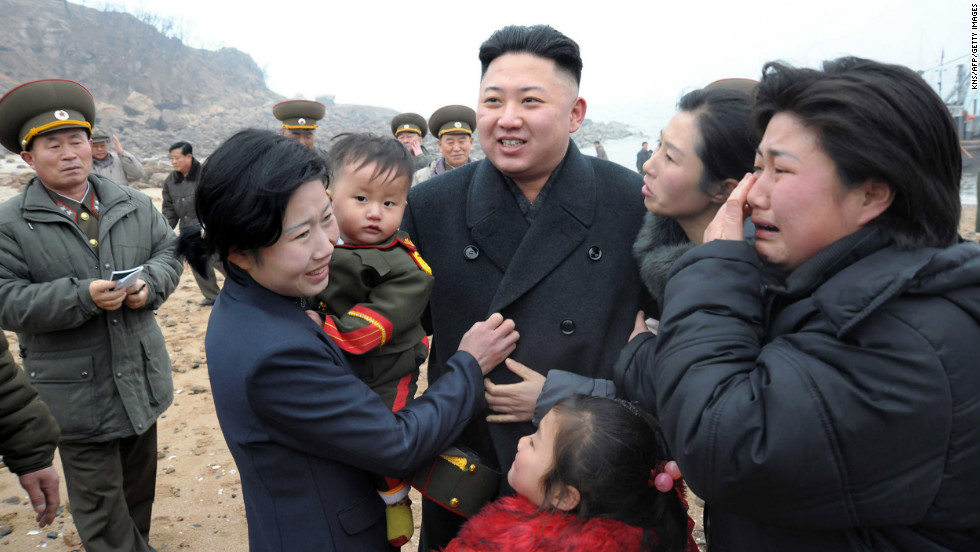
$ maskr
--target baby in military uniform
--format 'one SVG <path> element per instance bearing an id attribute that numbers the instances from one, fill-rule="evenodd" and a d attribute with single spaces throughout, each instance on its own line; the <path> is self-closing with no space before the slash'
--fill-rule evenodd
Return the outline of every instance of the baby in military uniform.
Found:
<path id="1" fill-rule="evenodd" d="M 415 398 L 420 366 L 428 354 L 428 342 L 420 320 L 430 297 L 434 281 L 430 271 L 405 232 L 398 232 L 415 168 L 410 154 L 397 140 L 366 134 L 347 134 L 340 137 L 331 148 L 332 172 L 328 189 L 339 226 L 341 242 L 335 249 L 330 264 L 330 285 L 313 300 L 316 310 L 325 315 L 324 330 L 344 352 L 361 379 L 376 392 L 392 411 L 397 411 Z M 414 525 L 408 497 L 409 483 L 403 479 L 379 478 L 379 493 L 387 505 L 388 539 L 393 546 L 404 545 L 413 534 Z"/>

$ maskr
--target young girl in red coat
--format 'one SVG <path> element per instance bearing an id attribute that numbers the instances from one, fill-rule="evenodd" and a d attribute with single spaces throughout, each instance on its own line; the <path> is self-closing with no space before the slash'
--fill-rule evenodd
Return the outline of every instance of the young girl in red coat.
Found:
<path id="1" fill-rule="evenodd" d="M 691 533 L 694 524 L 687 514 L 687 506 L 682 496 L 683 483 L 663 471 L 667 460 L 667 451 L 656 420 L 626 401 L 575 395 L 562 400 L 541 420 L 537 432 L 520 439 L 516 458 L 508 474 L 508 481 L 517 493 L 489 504 L 463 526 L 458 536 L 446 547 L 446 552 L 502 551 L 507 552 L 569 552 L 573 551 L 622 552 L 698 552 Z"/>

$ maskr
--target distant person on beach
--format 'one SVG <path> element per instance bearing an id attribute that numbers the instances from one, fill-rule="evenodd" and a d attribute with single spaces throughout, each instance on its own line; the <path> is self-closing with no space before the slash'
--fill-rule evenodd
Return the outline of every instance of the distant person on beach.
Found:
<path id="1" fill-rule="evenodd" d="M 316 133 L 318 126 L 318 122 L 325 115 L 325 105 L 319 102 L 306 100 L 288 100 L 276 104 L 273 108 L 273 116 L 281 122 L 280 134 L 311 149 L 315 148 Z"/>
<path id="2" fill-rule="evenodd" d="M 643 168 L 644 163 L 650 158 L 651 152 L 648 148 L 648 142 L 644 141 L 641 145 L 641 150 L 638 151 L 636 155 L 636 165 L 638 173 L 642 174 L 644 173 Z"/>
<path id="3" fill-rule="evenodd" d="M 393 138 L 362 134 L 347 134 L 331 143 L 331 176 L 328 188 L 341 239 L 330 262 L 330 286 L 313 298 L 315 310 L 324 315 L 323 328 L 345 354 L 351 366 L 392 411 L 398 411 L 415 399 L 421 367 L 428 355 L 428 339 L 420 321 L 432 290 L 433 278 L 429 267 L 420 256 L 406 233 L 399 231 L 414 168 L 413 160 L 404 147 Z M 387 505 L 388 539 L 394 547 L 406 544 L 415 531 L 409 498 L 410 482 L 399 477 L 378 477 L 378 493 Z"/>
<path id="4" fill-rule="evenodd" d="M 428 125 L 422 116 L 415 113 L 401 113 L 391 119 L 391 133 L 403 144 L 413 157 L 416 170 L 420 170 L 436 159 L 436 156 L 432 154 L 423 146 L 422 141 L 428 133 Z"/>
<path id="5" fill-rule="evenodd" d="M 146 172 L 139 160 L 133 155 L 123 149 L 117 137 L 95 128 L 92 135 L 92 152 L 93 164 L 92 171 L 96 174 L 110 179 L 119 184 L 126 185 L 144 178 Z M 108 144 L 111 138 L 114 151 L 110 151 Z"/>
<path id="6" fill-rule="evenodd" d="M 24 370 L 61 427 L 59 450 L 74 522 L 86 551 L 148 551 L 155 489 L 157 460 L 157 419 L 173 401 L 171 362 L 154 313 L 178 285 L 183 265 L 173 257 L 175 237 L 166 220 L 144 193 L 92 173 L 90 130 L 96 114 L 94 98 L 81 84 L 66 80 L 39 80 L 13 88 L 0 101 L 0 143 L 26 161 L 38 174 L 25 187 L 23 193 L 0 205 L 0 327 L 17 332 Z M 114 271 L 141 270 L 133 283 L 119 288 Z"/>
<path id="7" fill-rule="evenodd" d="M 196 201 L 206 233 L 181 235 L 180 240 L 189 262 L 200 264 L 217 254 L 229 276 L 209 319 L 205 343 L 215 409 L 226 441 L 240 473 L 251 552 L 336 551 L 391 552 L 385 524 L 385 504 L 376 492 L 376 474 L 406 475 L 445 448 L 479 412 L 483 399 L 482 377 L 511 352 L 518 337 L 513 322 L 496 313 L 472 326 L 446 361 L 442 380 L 431 383 L 423 395 L 395 413 L 361 379 L 340 348 L 307 313 L 307 299 L 328 288 L 331 258 L 340 232 L 324 182 L 328 168 L 320 155 L 272 132 L 252 129 L 237 133 L 222 144 L 205 163 Z"/>
<path id="8" fill-rule="evenodd" d="M 195 194 L 201 173 L 201 163 L 194 158 L 192 145 L 184 140 L 171 145 L 169 151 L 171 163 L 174 169 L 168 176 L 162 186 L 162 211 L 172 228 L 179 226 L 180 233 L 202 231 L 195 207 Z M 199 306 L 206 307 L 214 304 L 220 289 L 218 285 L 215 270 L 224 271 L 218 263 L 212 262 L 207 265 L 205 272 L 200 273 L 192 267 L 192 273 L 204 297 Z"/>
<path id="9" fill-rule="evenodd" d="M 578 370 L 581 374 L 611 378 L 614 361 L 632 331 L 634 317 L 646 298 L 630 248 L 643 219 L 640 176 L 627 169 L 581 153 L 569 136 L 580 128 L 586 114 L 586 101 L 578 95 L 582 62 L 577 43 L 551 27 L 540 25 L 531 27 L 511 26 L 496 31 L 480 48 L 481 75 L 476 130 L 487 158 L 458 168 L 411 189 L 401 230 L 407 231 L 436 276 L 425 325 L 435 333 L 427 371 L 430 381 L 440 382 L 455 343 L 473 323 L 498 310 L 515 320 L 523 338 L 509 359 L 490 374 L 487 385 L 513 384 L 536 398 L 545 374 L 555 368 Z M 459 442 L 505 472 L 512 464 L 520 438 L 534 431 L 529 415 L 502 404 L 470 423 Z M 424 497 L 422 527 L 422 550 L 438 550 L 452 539 L 464 518 Z M 501 493 L 514 492 L 503 480 Z"/>
<path id="10" fill-rule="evenodd" d="M 428 125 L 435 136 L 442 156 L 416 172 L 413 177 L 413 185 L 425 181 L 432 177 L 452 170 L 472 161 L 470 154 L 474 143 L 473 132 L 476 127 L 476 114 L 474 110 L 468 107 L 460 105 L 449 105 L 435 111 L 429 120 Z"/>
<path id="11" fill-rule="evenodd" d="M 36 520 L 41 527 L 49 525 L 57 514 L 60 502 L 59 476 L 52 464 L 60 432 L 58 425 L 47 406 L 40 398 L 27 375 L 15 362 L 9 351 L 9 345 L 5 335 L 0 330 L 0 453 L 4 465 L 13 473 L 17 474 L 21 485 L 27 494 L 36 514 Z"/>
<path id="12" fill-rule="evenodd" d="M 793 68 L 777 61 L 764 65 L 751 116 L 759 142 L 752 173 L 746 174 L 704 232 L 704 242 L 680 257 L 669 274 L 656 352 L 645 374 L 666 439 L 691 489 L 704 500 L 709 551 L 980 551 L 980 305 L 980 245 L 958 237 L 962 161 L 956 127 L 944 102 L 920 75 L 905 67 L 851 57 L 824 62 L 822 70 Z M 751 219 L 754 240 L 743 240 L 744 223 Z"/>
<path id="13" fill-rule="evenodd" d="M 605 149 L 598 140 L 594 142 L 594 147 L 596 151 L 596 157 L 600 159 L 608 160 L 609 159 Z"/>

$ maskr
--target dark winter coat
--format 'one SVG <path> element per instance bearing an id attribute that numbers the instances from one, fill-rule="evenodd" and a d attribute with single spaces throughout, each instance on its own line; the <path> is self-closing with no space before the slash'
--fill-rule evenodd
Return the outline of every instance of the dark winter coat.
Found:
<path id="1" fill-rule="evenodd" d="M 147 195 L 91 173 L 89 180 L 101 204 L 97 252 L 77 225 L 58 209 L 36 177 L 30 181 L 22 194 L 0 205 L 0 327 L 17 332 L 25 371 L 59 423 L 63 441 L 100 442 L 140 434 L 151 427 L 174 399 L 170 360 L 154 312 L 176 288 L 183 265 L 173 257 L 176 237 Z M 121 308 L 108 312 L 96 306 L 88 288 L 93 280 L 110 278 L 112 271 L 140 267 L 149 294 L 145 306 L 139 309 Z"/>
<path id="2" fill-rule="evenodd" d="M 178 171 L 172 171 L 165 181 L 162 187 L 162 201 L 161 210 L 172 228 L 176 228 L 179 222 L 181 232 L 198 231 L 200 226 L 195 206 L 195 198 L 196 188 L 201 176 L 202 165 L 195 157 L 192 161 L 191 167 L 186 177 Z"/>
<path id="3" fill-rule="evenodd" d="M 620 347 L 627 342 L 636 313 L 646 298 L 630 248 L 644 214 L 640 177 L 621 166 L 581 154 L 570 140 L 565 158 L 554 177 L 553 186 L 530 227 L 502 175 L 487 159 L 467 164 L 411 188 L 402 228 L 408 233 L 431 268 L 435 283 L 429 306 L 433 348 L 428 367 L 429 380 L 441 377 L 442 366 L 471 325 L 497 311 L 514 320 L 521 337 L 511 357 L 544 375 L 556 367 L 589 376 L 611 378 L 613 365 Z M 464 443 L 490 459 L 496 458 L 505 473 L 513 461 L 519 438 L 534 431 L 530 423 L 487 424 L 481 415 L 464 436 Z M 518 378 L 505 367 L 498 367 L 489 376 L 496 383 L 512 383 Z"/>
<path id="4" fill-rule="evenodd" d="M 640 374 L 651 365 L 657 336 L 652 333 L 643 333 L 631 340 L 622 350 L 614 370 L 614 376 L 611 380 L 588 378 L 563 370 L 554 370 L 549 374 L 535 407 L 534 421 L 538 421 L 561 399 L 576 393 L 604 397 L 620 397 L 638 401 L 649 412 L 655 412 L 655 396 L 653 390 L 640 386 Z M 653 306 L 657 309 L 644 313 L 649 317 L 659 320 L 669 272 L 675 261 L 694 246 L 676 220 L 647 212 L 644 218 L 643 225 L 633 245 L 633 254 L 637 262 L 641 279 L 653 300 Z"/>
<path id="5" fill-rule="evenodd" d="M 57 423 L 22 370 L 14 361 L 9 351 L 6 336 L 0 331 L 0 452 L 4 464 L 14 473 L 18 475 L 29 473 L 51 466 L 60 433 Z"/>
<path id="6" fill-rule="evenodd" d="M 644 372 L 647 386 L 657 389 L 657 409 L 665 435 L 692 490 L 706 501 L 711 551 L 913 551 L 980 550 L 980 246 L 970 241 L 942 249 L 899 250 L 882 231 L 870 226 L 831 244 L 784 278 L 769 278 L 749 243 L 716 240 L 685 253 L 671 271 L 653 368 Z"/>

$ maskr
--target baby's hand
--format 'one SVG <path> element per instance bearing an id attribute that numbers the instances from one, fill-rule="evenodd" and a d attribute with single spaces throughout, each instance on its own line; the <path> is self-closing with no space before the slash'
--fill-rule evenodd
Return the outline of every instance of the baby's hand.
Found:
<path id="1" fill-rule="evenodd" d="M 305 310 L 306 314 L 319 326 L 322 327 L 324 323 L 323 318 L 316 312 L 312 310 Z"/>

